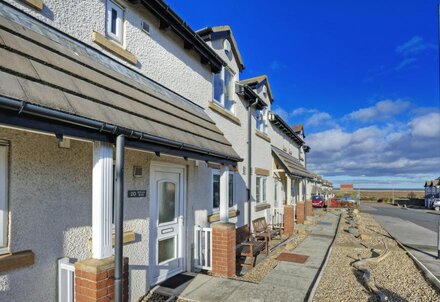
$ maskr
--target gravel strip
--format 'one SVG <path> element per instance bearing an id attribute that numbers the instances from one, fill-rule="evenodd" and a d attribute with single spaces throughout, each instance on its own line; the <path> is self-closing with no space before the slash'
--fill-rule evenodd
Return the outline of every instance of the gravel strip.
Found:
<path id="1" fill-rule="evenodd" d="M 141 298 L 140 298 L 139 302 L 163 302 L 167 301 L 170 297 L 153 292 L 150 292 L 147 294 Z"/>
<path id="2" fill-rule="evenodd" d="M 370 267 L 371 276 L 376 283 L 378 288 L 385 293 L 389 301 L 440 301 L 440 292 L 427 280 L 409 256 L 397 244 L 388 234 L 370 215 L 362 213 L 358 226 L 363 238 L 356 238 L 344 230 L 350 226 L 346 221 L 347 214 L 343 213 L 333 250 L 317 290 L 314 297 L 314 301 L 379 301 L 378 297 L 369 291 L 364 283 L 361 272 L 350 266 L 353 262 L 361 258 L 376 257 L 384 252 L 383 242 L 385 241 L 392 253 L 377 265 Z"/>
<path id="3" fill-rule="evenodd" d="M 269 256 L 251 270 L 242 276 L 238 276 L 234 279 L 256 283 L 260 283 L 269 272 L 273 270 L 274 267 L 276 267 L 279 261 L 275 258 L 283 252 L 290 251 L 297 247 L 297 246 L 308 236 L 304 235 L 297 234 L 292 236 L 289 240 L 284 246 L 280 247 L 271 253 L 270 252 Z"/>

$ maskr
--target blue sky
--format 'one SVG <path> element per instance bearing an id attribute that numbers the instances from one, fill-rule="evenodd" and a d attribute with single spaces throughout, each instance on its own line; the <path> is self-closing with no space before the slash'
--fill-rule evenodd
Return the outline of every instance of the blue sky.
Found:
<path id="1" fill-rule="evenodd" d="M 225 1 L 217 2 L 172 0 L 167 2 L 193 29 L 229 24 L 232 28 L 246 67 L 240 77 L 242 79 L 262 74 L 269 76 L 275 100 L 272 109 L 281 115 L 291 124 L 304 123 L 308 142 L 312 148 L 308 168 L 319 173 L 338 184 L 352 181 L 357 187 L 421 187 L 424 180 L 440 176 L 440 119 L 439 102 L 437 1 L 427 0 L 385 1 L 381 0 L 359 1 L 323 1 Z"/>

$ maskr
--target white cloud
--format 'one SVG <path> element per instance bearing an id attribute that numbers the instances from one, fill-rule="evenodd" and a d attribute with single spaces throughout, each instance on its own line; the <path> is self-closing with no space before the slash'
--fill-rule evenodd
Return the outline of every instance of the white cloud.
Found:
<path id="1" fill-rule="evenodd" d="M 419 60 L 416 58 L 411 57 L 409 58 L 404 58 L 399 64 L 394 67 L 394 70 L 397 71 L 404 70 L 402 69 L 408 68 L 415 65 L 415 63 Z"/>
<path id="2" fill-rule="evenodd" d="M 399 46 L 395 50 L 397 54 L 407 56 L 412 55 L 416 55 L 424 51 L 429 50 L 436 49 L 435 45 L 431 43 L 425 41 L 422 37 L 418 36 L 413 36 L 411 39 Z"/>
<path id="3" fill-rule="evenodd" d="M 362 122 L 379 121 L 383 121 L 389 119 L 394 116 L 400 115 L 402 113 L 410 107 L 411 103 L 407 101 L 399 100 L 394 101 L 390 100 L 384 100 L 379 102 L 378 102 L 373 106 L 365 108 L 360 109 L 356 111 L 352 112 L 344 117 L 344 119 L 357 121 Z"/>
<path id="4" fill-rule="evenodd" d="M 302 107 L 294 109 L 291 113 L 292 116 L 297 116 L 301 115 L 314 113 L 319 112 L 317 109 L 313 109 Z"/>
<path id="5" fill-rule="evenodd" d="M 405 187 L 421 187 L 424 180 L 428 179 L 438 172 L 440 164 L 440 111 L 436 111 L 413 117 L 406 123 L 396 121 L 381 125 L 363 127 L 350 131 L 336 128 L 311 134 L 307 137 L 307 142 L 311 147 L 311 151 L 308 157 L 308 169 L 322 174 L 331 179 L 343 178 L 355 181 L 357 177 L 364 185 L 368 185 L 367 180 L 374 182 L 375 178 L 399 180 L 401 184 L 405 183 Z M 381 186 L 390 187 L 385 182 Z"/>
<path id="6" fill-rule="evenodd" d="M 417 136 L 429 138 L 436 138 L 440 137 L 440 112 L 433 112 L 428 114 L 414 118 L 410 123 L 411 131 L 412 135 Z M 440 149 L 439 152 L 440 154 Z"/>
<path id="7" fill-rule="evenodd" d="M 351 134 L 344 132 L 340 129 L 331 129 L 324 131 L 320 132 L 309 135 L 307 139 L 307 143 L 312 147 L 312 150 L 316 150 L 320 153 L 326 153 L 340 150 L 345 147 L 348 146 L 351 140 Z"/>
<path id="8" fill-rule="evenodd" d="M 281 107 L 274 107 L 276 108 L 272 109 L 272 112 L 280 116 L 283 120 L 287 121 L 289 117 L 289 113 Z"/>
<path id="9" fill-rule="evenodd" d="M 306 121 L 306 126 L 311 126 L 309 127 L 318 126 L 327 125 L 330 123 L 331 123 L 332 118 L 330 114 L 326 112 L 319 112 L 312 114 Z"/>

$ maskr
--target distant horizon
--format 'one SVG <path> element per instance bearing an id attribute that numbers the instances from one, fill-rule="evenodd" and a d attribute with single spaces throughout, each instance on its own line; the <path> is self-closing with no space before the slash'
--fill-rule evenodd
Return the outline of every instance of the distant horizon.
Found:
<path id="1" fill-rule="evenodd" d="M 354 187 L 353 190 L 354 191 L 360 190 L 371 191 L 393 191 L 391 190 L 398 191 L 424 191 L 424 188 L 358 188 Z M 333 190 L 342 190 L 339 188 L 333 188 Z"/>

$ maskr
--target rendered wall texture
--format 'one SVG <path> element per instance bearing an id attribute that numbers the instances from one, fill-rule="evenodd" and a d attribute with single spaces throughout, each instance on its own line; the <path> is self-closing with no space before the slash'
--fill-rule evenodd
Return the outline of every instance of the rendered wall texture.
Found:
<path id="1" fill-rule="evenodd" d="M 92 183 L 91 177 L 92 163 L 92 144 L 78 141 L 71 141 L 71 149 L 58 149 L 56 138 L 39 134 L 0 128 L 0 137 L 10 141 L 10 167 L 9 190 L 10 230 L 10 243 L 11 253 L 29 249 L 35 253 L 36 259 L 34 266 L 13 271 L 0 275 L 0 301 L 23 301 L 31 299 L 35 301 L 54 301 L 56 297 L 55 287 L 56 283 L 56 262 L 58 258 L 65 257 L 80 259 L 91 257 L 91 252 L 88 246 L 88 240 L 91 236 L 91 205 Z"/>
<path id="2" fill-rule="evenodd" d="M 54 0 L 45 0 L 43 11 L 37 11 L 17 0 L 5 0 L 11 4 L 40 20 L 95 48 L 99 49 L 111 57 L 128 66 L 133 68 L 154 80 L 205 108 L 212 94 L 212 86 L 211 81 L 212 75 L 210 69 L 200 63 L 200 57 L 193 51 L 183 49 L 183 41 L 171 32 L 164 31 L 159 29 L 159 20 L 139 4 L 133 6 L 126 1 L 119 1 L 125 8 L 125 21 L 124 46 L 137 57 L 138 63 L 135 67 L 92 42 L 92 32 L 96 31 L 105 36 L 105 6 L 106 0 L 86 0 L 76 1 Z M 150 34 L 143 32 L 140 28 L 143 20 L 150 24 Z"/>
<path id="3" fill-rule="evenodd" d="M 57 258 L 68 257 L 77 260 L 83 260 L 91 257 L 91 247 L 89 240 L 92 236 L 92 143 L 71 139 L 70 149 L 59 148 L 56 137 L 0 127 L 0 139 L 10 140 L 10 189 L 9 206 L 11 214 L 10 225 L 11 252 L 29 249 L 35 253 L 36 261 L 33 266 L 0 274 L 0 301 L 24 301 L 30 298 L 34 301 L 56 301 Z M 150 222 L 149 218 L 150 196 L 149 180 L 151 163 L 157 161 L 182 165 L 186 167 L 187 186 L 185 231 L 186 247 L 187 271 L 192 269 L 193 243 L 194 224 L 208 225 L 207 216 L 212 213 L 210 195 L 211 181 L 209 177 L 211 171 L 204 162 L 195 167 L 195 161 L 165 156 L 158 157 L 154 154 L 142 151 L 127 149 L 125 156 L 124 230 L 134 231 L 136 235 L 135 242 L 124 245 L 124 256 L 129 258 L 130 282 L 130 300 L 135 301 L 149 290 L 149 270 L 150 260 L 149 243 Z M 127 190 L 147 190 L 147 198 L 127 198 Z M 141 166 L 144 171 L 143 177 L 133 177 L 133 166 Z M 38 279 L 34 276 L 45 276 Z M 231 221 L 236 222 L 237 218 Z"/>

